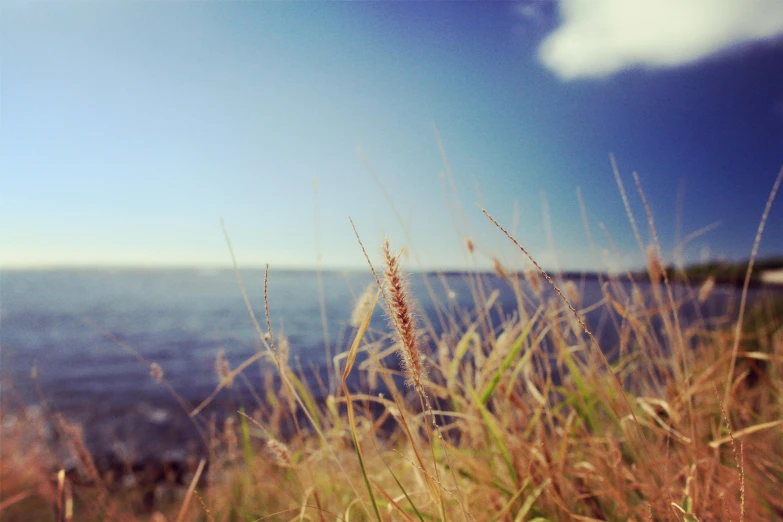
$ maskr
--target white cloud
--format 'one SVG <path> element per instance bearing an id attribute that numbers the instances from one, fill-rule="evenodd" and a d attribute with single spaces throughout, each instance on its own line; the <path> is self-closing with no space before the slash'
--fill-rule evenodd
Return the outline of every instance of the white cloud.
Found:
<path id="1" fill-rule="evenodd" d="M 544 39 L 539 49 L 539 57 L 543 64 L 564 80 L 604 77 L 631 67 L 673 67 L 694 62 L 713 54 L 740 44 L 772 38 L 783 34 L 783 0 L 560 0 L 561 25 Z"/>

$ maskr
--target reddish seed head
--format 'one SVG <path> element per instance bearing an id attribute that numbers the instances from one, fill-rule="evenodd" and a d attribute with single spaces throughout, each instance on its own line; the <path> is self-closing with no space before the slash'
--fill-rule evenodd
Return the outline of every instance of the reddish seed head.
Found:
<path id="1" fill-rule="evenodd" d="M 383 250 L 384 260 L 386 265 L 385 278 L 390 297 L 390 318 L 397 334 L 397 340 L 399 344 L 405 373 L 410 384 L 419 390 L 423 390 L 423 380 L 425 374 L 417 341 L 416 330 L 416 323 L 406 280 L 400 270 L 398 257 L 391 254 L 389 239 L 384 242 Z"/>

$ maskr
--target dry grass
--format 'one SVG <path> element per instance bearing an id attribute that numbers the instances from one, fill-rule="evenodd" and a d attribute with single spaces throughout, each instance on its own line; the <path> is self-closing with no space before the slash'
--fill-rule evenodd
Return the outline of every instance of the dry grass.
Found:
<path id="1" fill-rule="evenodd" d="M 232 415 L 221 429 L 204 421 L 199 425 L 210 445 L 209 469 L 199 462 L 189 482 L 172 501 L 144 514 L 133 494 L 116 492 L 97 471 L 81 443 L 80 432 L 62 419 L 59 427 L 71 440 L 89 484 L 57 473 L 57 460 L 40 443 L 41 418 L 24 417 L 3 432 L 0 504 L 1 520 L 69 520 L 66 506 L 72 494 L 73 520 L 366 520 L 587 521 L 594 520 L 767 521 L 783 518 L 783 315 L 780 304 L 757 302 L 739 326 L 728 309 L 723 317 L 679 322 L 680 309 L 707 300 L 715 282 L 672 293 L 657 244 L 648 251 L 649 275 L 606 276 L 600 303 L 588 303 L 574 282 L 560 288 L 543 269 L 522 275 L 495 261 L 502 278 L 478 272 L 467 274 L 475 307 L 461 311 L 450 302 L 438 307 L 438 328 L 417 310 L 400 261 L 387 240 L 381 253 L 386 277 L 357 300 L 349 343 L 333 360 L 342 388 L 303 381 L 301 369 L 289 366 L 285 335 L 274 338 L 269 317 L 275 306 L 266 299 L 267 331 L 249 311 L 265 351 L 232 370 L 221 353 L 215 364 L 223 389 L 238 379 L 251 364 L 259 363 L 267 376 L 278 371 L 281 385 L 267 377 L 255 412 Z M 602 308 L 618 338 L 617 346 L 600 347 L 583 319 L 594 308 Z M 382 294 L 392 324 L 387 332 L 373 331 L 368 325 Z M 503 309 L 494 290 L 505 284 L 515 293 L 516 310 Z M 348 376 L 357 372 L 362 375 L 362 389 L 348 387 Z M 144 362 L 162 383 L 166 378 L 154 363 Z M 466 236 L 466 248 L 473 254 L 476 245 Z M 204 404 L 190 411 L 196 420 Z M 286 437 L 285 424 L 296 428 Z M 543 280 L 557 291 L 542 289 Z M 401 353 L 402 369 L 394 356 Z"/>

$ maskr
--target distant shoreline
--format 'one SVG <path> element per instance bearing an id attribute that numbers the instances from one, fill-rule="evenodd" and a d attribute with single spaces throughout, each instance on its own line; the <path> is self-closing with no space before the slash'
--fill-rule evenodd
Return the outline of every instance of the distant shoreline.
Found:
<path id="1" fill-rule="evenodd" d="M 233 272 L 233 268 L 229 267 L 158 266 L 53 266 L 51 267 L 0 267 L 0 276 L 3 272 L 10 273 L 134 273 L 169 272 L 193 272 L 211 274 Z M 670 281 L 680 283 L 700 284 L 712 277 L 716 284 L 740 287 L 744 284 L 745 268 L 740 265 L 727 265 L 728 274 L 706 272 L 704 267 L 692 267 L 686 268 L 684 277 L 681 271 L 668 270 Z M 632 278 L 638 282 L 649 282 L 649 277 L 646 271 L 614 273 L 590 271 L 564 271 L 560 272 L 548 271 L 549 275 L 556 279 L 583 280 L 597 280 L 614 278 L 629 282 Z M 754 288 L 765 287 L 783 287 L 783 268 L 767 268 L 762 266 L 754 270 L 749 285 Z M 410 274 L 433 277 L 442 276 L 458 277 L 472 274 L 499 277 L 492 269 L 470 270 L 421 270 L 411 269 Z M 279 273 L 311 273 L 320 272 L 315 268 L 304 268 L 270 267 L 270 272 Z M 366 269 L 356 268 L 325 268 L 319 271 L 326 274 L 363 273 Z M 240 268 L 241 273 L 265 271 L 264 267 L 253 267 Z M 508 272 L 520 278 L 525 278 L 525 271 Z M 737 272 L 741 269 L 741 275 Z"/>
<path id="2" fill-rule="evenodd" d="M 637 272 L 625 273 L 611 274 L 604 272 L 585 272 L 566 271 L 556 274 L 547 272 L 555 279 L 559 278 L 571 280 L 577 280 L 581 279 L 594 281 L 603 279 L 616 278 L 629 283 L 632 277 L 637 282 L 649 283 L 649 275 L 645 272 Z M 716 284 L 729 286 L 742 287 L 744 283 L 744 277 L 738 278 L 731 276 L 711 275 L 696 275 L 688 276 L 687 280 L 681 276 L 675 274 L 670 276 L 670 282 L 681 284 L 686 282 L 692 284 L 700 284 L 713 277 Z M 765 273 L 778 271 L 767 270 L 760 272 L 754 272 L 753 276 L 750 281 L 749 286 L 754 288 L 783 286 L 783 275 L 780 281 L 776 279 L 770 280 L 764 277 Z M 430 276 L 444 275 L 449 276 L 459 276 L 472 273 L 478 273 L 482 275 L 498 275 L 491 271 L 470 272 L 466 271 L 429 271 L 418 273 Z M 509 273 L 523 279 L 524 272 L 513 272 Z"/>

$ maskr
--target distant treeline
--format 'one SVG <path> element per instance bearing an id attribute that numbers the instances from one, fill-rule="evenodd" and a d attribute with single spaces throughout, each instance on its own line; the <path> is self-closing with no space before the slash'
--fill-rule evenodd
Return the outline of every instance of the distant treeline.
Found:
<path id="1" fill-rule="evenodd" d="M 708 263 L 691 265 L 682 270 L 678 270 L 672 266 L 667 267 L 667 273 L 669 277 L 676 280 L 678 279 L 701 280 L 710 277 L 714 277 L 716 282 L 729 283 L 743 282 L 747 270 L 749 261 L 745 260 L 740 262 L 725 262 L 717 261 Z M 783 269 L 783 256 L 778 256 L 755 261 L 753 272 L 751 277 L 753 281 L 760 281 L 762 272 L 769 270 Z"/>
<path id="2" fill-rule="evenodd" d="M 693 282 L 703 281 L 710 277 L 714 278 L 717 283 L 730 283 L 743 284 L 748 265 L 748 260 L 735 262 L 719 261 L 691 265 L 683 269 L 678 269 L 673 264 L 665 268 L 669 280 L 680 281 L 687 280 Z M 755 283 L 761 283 L 761 274 L 765 271 L 783 269 L 783 256 L 776 256 L 755 261 L 751 281 Z M 549 273 L 553 277 L 567 279 L 602 279 L 607 277 L 607 273 L 587 271 L 583 272 L 577 271 L 563 271 L 559 273 Z M 464 275 L 466 271 L 427 271 L 421 272 L 430 276 L 449 275 L 455 276 Z M 629 274 L 637 280 L 644 280 L 648 275 L 646 269 Z M 506 275 L 514 274 L 518 277 L 524 277 L 524 272 L 510 272 Z M 615 275 L 621 279 L 628 279 L 629 273 Z M 487 273 L 494 273 L 488 270 Z"/>

